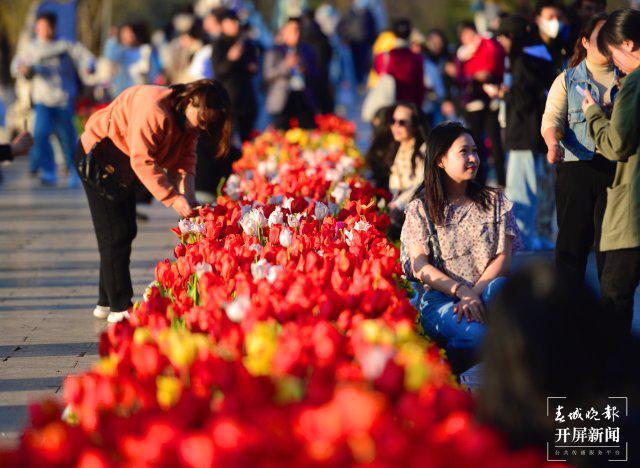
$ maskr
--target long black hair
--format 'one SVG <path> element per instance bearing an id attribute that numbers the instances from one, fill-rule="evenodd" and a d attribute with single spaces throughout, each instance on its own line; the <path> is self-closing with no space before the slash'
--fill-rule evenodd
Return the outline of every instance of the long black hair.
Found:
<path id="1" fill-rule="evenodd" d="M 426 143 L 426 155 L 424 179 L 424 189 L 421 193 L 428 209 L 429 215 L 435 224 L 443 225 L 447 200 L 445 180 L 447 176 L 443 168 L 439 167 L 438 163 L 441 157 L 447 153 L 457 138 L 466 134 L 472 136 L 471 130 L 457 122 L 445 122 L 438 125 L 429 133 Z M 492 206 L 495 190 L 472 180 L 467 184 L 466 194 L 471 200 L 485 210 Z"/>
<path id="2" fill-rule="evenodd" d="M 601 12 L 589 18 L 583 25 L 576 41 L 574 48 L 574 52 L 570 60 L 569 65 L 570 69 L 578 65 L 585 59 L 587 54 L 586 50 L 582 44 L 582 39 L 584 38 L 588 41 L 599 23 L 608 19 L 608 16 L 606 12 Z"/>
<path id="3" fill-rule="evenodd" d="M 617 46 L 628 40 L 633 41 L 636 46 L 640 46 L 640 11 L 630 8 L 617 10 L 610 14 L 606 22 L 603 26 L 598 35 L 598 48 L 603 55 L 610 57 L 609 45 Z"/>
<path id="4" fill-rule="evenodd" d="M 371 143 L 365 154 L 365 160 L 370 170 L 371 168 L 373 180 L 378 188 L 387 188 L 388 186 L 391 164 L 389 163 L 387 155 L 390 147 L 394 140 L 390 127 L 394 106 L 387 106 L 379 109 L 374 116 L 372 120 L 372 136 Z"/>

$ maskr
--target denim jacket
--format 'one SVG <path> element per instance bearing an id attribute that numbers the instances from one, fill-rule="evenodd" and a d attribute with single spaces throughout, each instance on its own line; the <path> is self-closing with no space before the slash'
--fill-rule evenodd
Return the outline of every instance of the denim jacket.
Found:
<path id="1" fill-rule="evenodd" d="M 593 158 L 595 151 L 595 144 L 589 133 L 585 114 L 582 110 L 582 102 L 584 98 L 575 87 L 579 86 L 583 89 L 588 89 L 596 102 L 600 102 L 601 98 L 598 88 L 592 80 L 586 66 L 586 60 L 584 60 L 577 66 L 566 70 L 565 78 L 567 93 L 567 119 L 561 144 L 565 149 L 565 161 L 590 160 Z"/>

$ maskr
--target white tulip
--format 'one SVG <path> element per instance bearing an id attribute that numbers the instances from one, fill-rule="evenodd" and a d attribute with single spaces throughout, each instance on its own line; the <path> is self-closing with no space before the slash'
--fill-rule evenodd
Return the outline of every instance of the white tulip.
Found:
<path id="1" fill-rule="evenodd" d="M 283 271 L 283 267 L 279 265 L 274 265 L 276 266 L 270 266 L 267 273 L 266 278 L 269 283 L 272 284 L 276 281 L 278 276 L 281 271 Z"/>
<path id="2" fill-rule="evenodd" d="M 237 174 L 233 174 L 228 177 L 226 184 L 226 187 L 239 188 L 241 183 L 241 177 Z"/>
<path id="3" fill-rule="evenodd" d="M 338 182 L 332 191 L 331 196 L 337 204 L 343 203 L 347 199 L 350 194 L 351 190 L 349 185 L 345 182 Z"/>
<path id="4" fill-rule="evenodd" d="M 381 376 L 389 359 L 391 358 L 391 353 L 378 346 L 373 346 L 359 357 L 359 362 L 360 360 L 363 376 L 368 380 L 374 380 Z"/>
<path id="5" fill-rule="evenodd" d="M 178 224 L 178 228 L 180 229 L 181 234 L 186 234 L 191 232 L 193 223 L 188 219 L 181 219 Z"/>
<path id="6" fill-rule="evenodd" d="M 279 241 L 281 245 L 285 248 L 289 248 L 292 242 L 293 238 L 293 234 L 291 230 L 287 228 L 283 228 L 281 232 L 280 231 Z"/>
<path id="7" fill-rule="evenodd" d="M 300 227 L 301 221 L 302 216 L 303 217 L 304 213 L 294 213 L 296 214 L 291 213 L 293 214 L 288 214 L 287 218 L 287 222 L 290 228 L 296 229 Z"/>
<path id="8" fill-rule="evenodd" d="M 195 265 L 195 272 L 198 278 L 200 278 L 204 273 L 208 272 L 212 272 L 213 270 L 211 265 L 205 262 L 201 262 Z"/>
<path id="9" fill-rule="evenodd" d="M 255 220 L 251 218 L 249 214 L 244 215 L 239 222 L 239 223 L 243 230 L 246 235 L 250 236 L 257 236 L 259 231 L 259 226 Z"/>
<path id="10" fill-rule="evenodd" d="M 270 265 L 266 259 L 260 259 L 259 261 L 251 265 L 251 271 L 254 281 L 257 281 L 266 277 L 269 271 Z"/>
<path id="11" fill-rule="evenodd" d="M 325 172 L 325 180 L 331 182 L 335 182 L 341 179 L 343 174 L 341 170 L 335 169 L 327 169 Z"/>
<path id="12" fill-rule="evenodd" d="M 228 304 L 224 307 L 226 314 L 230 321 L 236 323 L 240 323 L 246 316 L 248 312 L 251 305 L 250 299 L 247 295 L 243 295 L 238 297 L 232 302 Z"/>
<path id="13" fill-rule="evenodd" d="M 280 208 L 281 207 L 277 207 L 270 215 L 268 219 L 268 226 L 271 227 L 274 225 L 279 224 L 283 224 L 284 222 L 284 215 Z"/>
<path id="14" fill-rule="evenodd" d="M 365 231 L 365 232 L 372 226 L 366 221 L 363 220 L 356 222 L 353 229 L 357 231 Z"/>
<path id="15" fill-rule="evenodd" d="M 256 208 L 251 210 L 249 214 L 249 216 L 257 225 L 260 228 L 267 226 L 267 219 L 264 215 L 262 208 Z"/>
<path id="16" fill-rule="evenodd" d="M 353 232 L 350 230 L 346 229 L 343 231 L 345 236 L 345 241 L 348 246 L 350 246 L 352 245 L 353 237 Z"/>

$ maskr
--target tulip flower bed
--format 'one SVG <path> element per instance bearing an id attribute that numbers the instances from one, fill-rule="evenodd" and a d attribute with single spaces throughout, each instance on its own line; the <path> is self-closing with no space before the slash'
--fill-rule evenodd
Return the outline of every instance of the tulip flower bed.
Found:
<path id="1" fill-rule="evenodd" d="M 134 306 L 130 320 L 111 326 L 100 338 L 101 359 L 92 371 L 65 379 L 64 402 L 69 410 L 62 421 L 62 404 L 49 401 L 33 405 L 31 425 L 24 432 L 17 450 L 0 455 L 1 464 L 21 466 L 33 464 L 96 466 L 129 465 L 183 466 L 330 465 L 540 466 L 545 456 L 537 451 L 509 452 L 498 433 L 474 421 L 472 396 L 456 384 L 442 351 L 414 332 L 415 309 L 409 304 L 398 261 L 398 251 L 383 234 L 390 221 L 382 208 L 388 194 L 375 189 L 357 174 L 362 161 L 353 144 L 353 125 L 333 117 L 323 117 L 317 131 L 292 130 L 284 134 L 269 130 L 244 147 L 243 153 L 215 206 L 200 207 L 196 217 L 181 221 L 174 230 L 179 238 L 173 259 L 160 262 L 142 301 Z"/>

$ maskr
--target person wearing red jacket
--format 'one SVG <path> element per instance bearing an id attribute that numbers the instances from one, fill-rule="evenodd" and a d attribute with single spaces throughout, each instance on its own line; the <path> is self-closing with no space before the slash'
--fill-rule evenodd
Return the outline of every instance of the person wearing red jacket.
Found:
<path id="1" fill-rule="evenodd" d="M 499 85 L 503 81 L 505 58 L 505 52 L 501 45 L 493 39 L 485 38 L 478 33 L 473 23 L 465 22 L 460 25 L 458 32 L 461 44 L 457 52 L 458 69 L 456 78 L 461 91 L 460 96 L 466 122 L 473 133 L 477 144 L 482 162 L 477 178 L 483 184 L 486 180 L 486 173 L 488 153 L 485 143 L 487 137 L 491 142 L 491 151 L 494 160 L 498 185 L 504 186 L 506 181 L 504 155 L 498 120 L 498 102 L 490 98 L 483 89 L 483 85 L 488 84 Z"/>
<path id="2" fill-rule="evenodd" d="M 406 19 L 398 19 L 393 26 L 393 31 L 397 38 L 398 42 L 395 48 L 388 52 L 376 56 L 374 60 L 374 68 L 378 75 L 388 74 L 392 76 L 396 83 L 396 101 L 411 102 L 421 109 L 426 90 L 424 85 L 423 62 L 421 55 L 414 53 L 409 47 L 408 40 L 412 30 L 410 21 Z"/>

